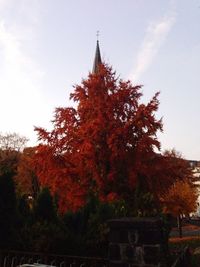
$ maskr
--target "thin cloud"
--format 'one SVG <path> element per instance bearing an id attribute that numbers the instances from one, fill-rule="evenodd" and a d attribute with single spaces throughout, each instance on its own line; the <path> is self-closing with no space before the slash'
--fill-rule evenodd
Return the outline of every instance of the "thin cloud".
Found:
<path id="1" fill-rule="evenodd" d="M 169 15 L 171 16 L 166 16 L 159 21 L 155 23 L 152 23 L 148 26 L 145 37 L 138 54 L 135 68 L 132 70 L 129 76 L 129 79 L 135 82 L 139 80 L 141 76 L 149 67 L 153 61 L 154 57 L 158 54 L 159 49 L 166 39 L 171 29 L 174 24 L 176 19 L 176 15 L 174 14 Z"/>
<path id="2" fill-rule="evenodd" d="M 27 37 L 26 33 L 26 29 L 22 29 L 20 24 L 11 23 L 5 17 L 0 20 L 0 114 L 1 132 L 17 132 L 28 137 L 34 137 L 33 124 L 36 124 L 41 115 L 41 111 L 45 114 L 44 100 L 41 94 L 42 80 L 44 73 L 33 58 L 30 55 L 25 44 L 30 35 Z M 34 32 L 34 26 L 31 22 L 27 27 L 27 31 L 31 34 L 32 30 Z M 1 1 L 0 4 L 4 2 Z"/>
<path id="3" fill-rule="evenodd" d="M 8 0 L 0 0 L 0 10 L 6 8 L 4 7 L 8 6 L 10 1 Z"/>

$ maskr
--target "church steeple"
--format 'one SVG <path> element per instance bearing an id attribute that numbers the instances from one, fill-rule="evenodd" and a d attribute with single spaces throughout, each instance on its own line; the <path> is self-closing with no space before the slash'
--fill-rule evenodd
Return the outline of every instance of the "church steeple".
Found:
<path id="1" fill-rule="evenodd" d="M 100 50 L 99 45 L 99 41 L 97 38 L 97 42 L 95 56 L 94 60 L 92 73 L 97 73 L 99 68 L 99 65 L 102 64 Z"/>

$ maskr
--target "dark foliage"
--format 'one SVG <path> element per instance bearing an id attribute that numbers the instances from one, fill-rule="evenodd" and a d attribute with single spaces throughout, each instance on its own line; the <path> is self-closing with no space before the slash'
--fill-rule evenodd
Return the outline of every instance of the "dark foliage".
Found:
<path id="1" fill-rule="evenodd" d="M 1 175 L 0 176 L 0 227 L 0 247 L 3 248 L 8 248 L 13 245 L 13 239 L 12 241 L 14 228 L 16 221 L 17 217 L 16 210 L 16 203 L 15 186 L 12 178 L 12 174 L 11 174 L 7 172 Z"/>
<path id="2" fill-rule="evenodd" d="M 43 188 L 39 194 L 35 202 L 35 204 L 33 210 L 33 215 L 36 221 L 45 221 L 52 222 L 56 221 L 57 215 L 56 211 L 56 207 L 54 203 L 53 199 L 48 188 Z"/>

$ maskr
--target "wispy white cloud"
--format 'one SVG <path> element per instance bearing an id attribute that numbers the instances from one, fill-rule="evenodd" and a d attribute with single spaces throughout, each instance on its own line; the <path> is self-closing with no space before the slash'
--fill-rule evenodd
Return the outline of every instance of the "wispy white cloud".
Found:
<path id="1" fill-rule="evenodd" d="M 40 114 L 41 110 L 44 110 L 44 103 L 41 91 L 43 72 L 29 51 L 25 44 L 32 38 L 34 44 L 34 35 L 32 36 L 35 25 L 31 22 L 25 26 L 21 26 L 20 23 L 16 23 L 17 18 L 11 21 L 5 16 L 2 16 L 0 23 L 0 131 L 18 132 L 30 138 L 34 137 L 33 127 L 33 123 L 37 124 L 37 119 L 40 118 Z M 0 5 L 4 5 L 4 1 L 0 0 Z M 29 48 L 33 50 L 33 47 Z M 21 10 L 20 13 L 23 15 Z"/>
<path id="2" fill-rule="evenodd" d="M 169 15 L 164 17 L 158 21 L 150 24 L 147 28 L 145 37 L 143 42 L 139 50 L 138 57 L 137 55 L 136 65 L 131 71 L 129 77 L 129 79 L 135 82 L 139 80 L 141 76 L 150 66 L 153 61 L 159 50 L 159 49 L 166 39 L 171 29 L 175 22 L 176 18 L 176 15 L 173 11 L 173 13 Z"/>
<path id="3" fill-rule="evenodd" d="M 10 0 L 0 0 L 0 10 L 5 8 L 5 7 L 9 5 Z"/>

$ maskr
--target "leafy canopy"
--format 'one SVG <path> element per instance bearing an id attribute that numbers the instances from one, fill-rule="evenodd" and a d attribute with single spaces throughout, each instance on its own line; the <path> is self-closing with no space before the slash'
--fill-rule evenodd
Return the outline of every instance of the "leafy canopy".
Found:
<path id="1" fill-rule="evenodd" d="M 124 81 L 117 78 L 115 72 L 109 67 L 105 65 L 101 65 L 97 74 L 90 74 L 87 79 L 82 81 L 81 85 L 75 86 L 75 90 L 71 95 L 71 99 L 76 103 L 75 107 L 63 107 L 55 109 L 52 131 L 48 131 L 42 128 L 36 128 L 40 142 L 36 155 L 37 174 L 42 185 L 50 187 L 51 191 L 59 196 L 59 206 L 61 211 L 68 209 L 75 210 L 84 205 L 88 195 L 92 192 L 102 200 L 106 201 L 110 201 L 114 199 L 123 199 L 130 202 L 139 177 L 143 179 L 147 191 L 151 188 L 156 195 L 156 185 L 160 186 L 160 183 L 156 182 L 157 177 L 153 167 L 159 159 L 154 149 L 160 149 L 160 145 L 156 135 L 157 131 L 162 130 L 162 121 L 155 118 L 155 113 L 158 108 L 159 103 L 158 98 L 158 93 L 146 104 L 139 103 L 142 96 L 141 90 L 141 86 L 133 86 L 130 81 Z"/>

